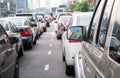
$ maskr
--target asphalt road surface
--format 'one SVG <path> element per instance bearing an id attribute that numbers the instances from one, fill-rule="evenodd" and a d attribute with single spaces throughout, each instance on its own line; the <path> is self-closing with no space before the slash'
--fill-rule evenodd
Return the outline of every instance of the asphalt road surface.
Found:
<path id="1" fill-rule="evenodd" d="M 62 56 L 61 41 L 56 39 L 56 36 L 54 31 L 54 27 L 52 24 L 51 27 L 47 28 L 47 32 L 43 33 L 39 39 L 37 40 L 37 44 L 34 46 L 32 50 L 25 50 L 24 55 L 24 56 L 20 58 L 19 63 L 20 67 L 19 65 L 20 71 L 20 78 L 74 78 L 74 76 L 67 76 L 65 73 L 65 64 L 62 60 Z"/>

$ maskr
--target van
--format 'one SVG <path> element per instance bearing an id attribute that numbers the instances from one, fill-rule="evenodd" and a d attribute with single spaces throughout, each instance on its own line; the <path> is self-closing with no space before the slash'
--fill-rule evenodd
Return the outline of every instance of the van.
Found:
<path id="1" fill-rule="evenodd" d="M 81 43 L 81 48 L 79 52 L 76 56 L 75 61 L 75 77 L 78 78 L 119 78 L 120 76 L 120 0 L 99 0 L 98 5 L 97 5 L 92 18 L 89 26 L 88 33 L 82 33 L 85 32 L 84 27 L 86 26 L 81 26 L 81 28 L 82 30 L 80 39 Z M 71 28 L 67 29 L 70 30 L 71 30 Z"/>

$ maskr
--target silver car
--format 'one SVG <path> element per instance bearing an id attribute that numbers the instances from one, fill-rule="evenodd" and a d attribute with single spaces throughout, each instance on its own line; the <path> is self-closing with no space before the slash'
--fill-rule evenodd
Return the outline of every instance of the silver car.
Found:
<path id="1" fill-rule="evenodd" d="M 120 76 L 120 0 L 100 0 L 95 10 L 93 17 L 89 26 L 88 33 L 86 34 L 87 35 L 81 34 L 82 45 L 81 50 L 80 50 L 78 55 L 76 55 L 75 64 L 75 70 L 76 78 L 119 78 Z M 82 30 L 83 32 L 86 30 Z M 81 28 L 83 28 L 82 26 Z"/>

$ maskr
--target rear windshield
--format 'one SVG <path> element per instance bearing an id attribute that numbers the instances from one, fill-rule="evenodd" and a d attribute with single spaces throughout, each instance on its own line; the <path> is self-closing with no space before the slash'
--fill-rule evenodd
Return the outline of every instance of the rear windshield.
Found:
<path id="1" fill-rule="evenodd" d="M 72 16 L 68 16 L 64 15 L 66 16 L 61 16 L 59 19 L 58 23 L 62 23 L 65 24 L 63 23 L 67 20 L 66 19 L 71 17 Z"/>
<path id="2" fill-rule="evenodd" d="M 24 25 L 24 21 L 26 21 L 22 18 L 9 18 L 16 26 L 20 26 Z"/>

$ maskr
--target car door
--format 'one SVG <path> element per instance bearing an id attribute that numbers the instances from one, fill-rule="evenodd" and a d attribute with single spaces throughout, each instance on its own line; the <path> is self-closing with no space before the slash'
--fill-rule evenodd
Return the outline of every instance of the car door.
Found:
<path id="1" fill-rule="evenodd" d="M 67 31 L 64 31 L 64 33 L 62 37 L 63 50 L 66 52 L 66 50 L 70 49 L 69 48 L 69 44 L 68 46 L 69 40 L 67 38 Z M 70 26 L 71 25 L 73 21 L 71 17 L 68 24 Z M 68 27 L 64 28 L 67 30 Z M 65 55 L 67 54 L 65 53 L 64 53 Z M 67 52 L 68 52 L 68 51 L 67 50 Z"/>
<path id="2" fill-rule="evenodd" d="M 83 46 L 81 54 L 83 55 L 80 55 L 84 57 L 82 57 L 83 65 L 83 66 L 85 78 L 98 78 L 94 76 L 96 76 L 96 73 L 98 69 L 97 69 L 95 61 L 96 61 L 94 54 L 96 52 L 92 52 L 97 49 L 94 48 L 95 44 L 96 40 L 95 42 L 97 32 L 97 28 L 99 25 L 100 20 L 102 17 L 101 16 L 104 9 L 103 10 L 105 3 L 106 5 L 106 0 L 100 0 L 98 4 L 100 6 L 97 6 L 97 8 L 94 13 L 93 17 L 91 21 L 90 26 L 88 33 L 88 40 L 85 42 L 83 42 Z M 97 52 L 96 55 L 98 54 Z"/>
<path id="3" fill-rule="evenodd" d="M 16 62 L 17 54 L 14 50 L 13 46 L 11 45 L 10 44 L 8 37 L 5 32 L 3 28 L 2 27 L 1 25 L 0 28 L 0 74 L 1 78 L 13 78 L 14 74 L 14 69 Z"/>

